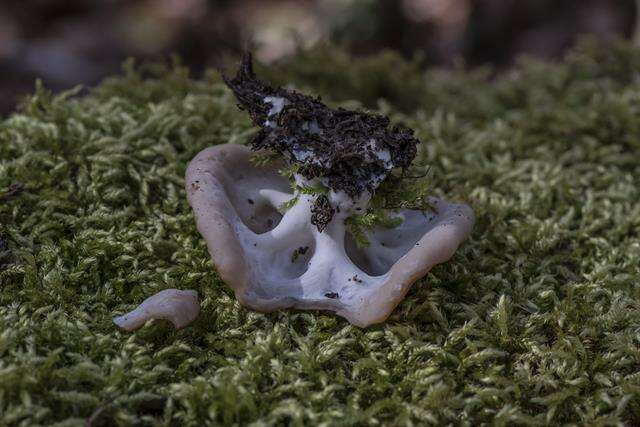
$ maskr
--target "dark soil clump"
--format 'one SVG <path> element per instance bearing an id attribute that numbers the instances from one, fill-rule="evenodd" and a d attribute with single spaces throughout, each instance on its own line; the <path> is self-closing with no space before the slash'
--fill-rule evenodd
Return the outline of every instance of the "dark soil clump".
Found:
<path id="1" fill-rule="evenodd" d="M 272 87 L 258 79 L 253 71 L 250 54 L 245 54 L 239 70 L 234 78 L 224 78 L 225 82 L 233 91 L 239 103 L 239 108 L 247 111 L 255 125 L 260 126 L 261 130 L 251 142 L 253 149 L 271 149 L 281 154 L 298 167 L 298 173 L 308 179 L 321 178 L 323 183 L 335 191 L 343 191 L 352 198 L 356 198 L 364 191 L 373 192 L 393 167 L 407 168 L 416 155 L 416 146 L 419 142 L 413 135 L 413 130 L 400 126 L 391 126 L 388 118 L 380 115 L 342 109 L 331 109 L 318 99 L 290 90 Z"/>

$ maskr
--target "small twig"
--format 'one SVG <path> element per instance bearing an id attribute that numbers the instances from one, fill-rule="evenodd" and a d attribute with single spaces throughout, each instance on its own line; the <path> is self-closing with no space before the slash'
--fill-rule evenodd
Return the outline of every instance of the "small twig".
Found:
<path id="1" fill-rule="evenodd" d="M 18 196 L 24 189 L 24 184 L 23 184 L 19 182 L 15 182 L 10 185 L 8 189 L 4 192 L 5 193 L 0 195 L 0 200 L 7 200 L 14 197 Z"/>
<path id="2" fill-rule="evenodd" d="M 0 237 L 0 271 L 6 270 L 5 269 L 8 264 L 8 261 L 4 258 L 7 258 L 7 255 L 11 256 L 11 253 L 7 243 L 7 241 L 1 234 Z"/>
<path id="3" fill-rule="evenodd" d="M 635 20 L 634 29 L 632 35 L 632 40 L 633 46 L 638 47 L 640 47 L 640 0 L 636 0 L 635 3 L 636 7 L 635 14 Z"/>
<path id="4" fill-rule="evenodd" d="M 112 405 L 114 399 L 111 399 L 106 402 L 102 404 L 97 407 L 86 421 L 85 423 L 85 427 L 92 427 L 96 421 L 97 421 L 104 411 Z"/>
<path id="5" fill-rule="evenodd" d="M 425 177 L 429 174 L 431 167 L 430 165 L 429 165 L 424 173 L 424 174 L 412 176 L 406 175 L 403 173 L 400 178 L 401 179 L 420 179 Z"/>

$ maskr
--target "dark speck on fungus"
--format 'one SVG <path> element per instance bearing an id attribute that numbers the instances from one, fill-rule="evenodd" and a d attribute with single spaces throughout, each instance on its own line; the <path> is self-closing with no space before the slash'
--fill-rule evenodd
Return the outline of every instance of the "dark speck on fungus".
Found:
<path id="1" fill-rule="evenodd" d="M 291 261 L 292 263 L 296 262 L 299 256 L 301 255 L 305 255 L 307 252 L 309 248 L 308 246 L 303 246 L 305 247 L 300 247 L 294 250 L 292 254 Z"/>

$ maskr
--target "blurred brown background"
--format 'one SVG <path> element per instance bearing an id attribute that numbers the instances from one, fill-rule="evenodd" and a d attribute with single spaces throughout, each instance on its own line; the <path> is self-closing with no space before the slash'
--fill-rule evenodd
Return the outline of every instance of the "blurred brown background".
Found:
<path id="1" fill-rule="evenodd" d="M 460 60 L 470 66 L 488 64 L 498 68 L 508 66 L 519 55 L 524 53 L 547 58 L 559 57 L 581 34 L 630 37 L 635 28 L 636 12 L 634 0 L 276 0 L 3 0 L 0 5 L 0 114 L 10 113 L 21 95 L 32 91 L 35 78 L 41 78 L 47 87 L 58 91 L 79 84 L 93 85 L 105 76 L 119 71 L 121 63 L 129 56 L 144 59 L 164 58 L 171 53 L 177 53 L 196 75 L 205 68 L 218 65 L 225 56 L 237 53 L 249 45 L 261 61 L 270 62 L 292 53 L 328 41 L 338 44 L 357 55 L 370 54 L 385 48 L 397 50 L 407 57 L 420 54 L 425 65 L 447 65 Z"/>

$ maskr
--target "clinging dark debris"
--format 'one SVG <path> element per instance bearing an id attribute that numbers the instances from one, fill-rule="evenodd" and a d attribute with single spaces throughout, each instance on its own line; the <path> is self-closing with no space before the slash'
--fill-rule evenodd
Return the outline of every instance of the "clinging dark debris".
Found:
<path id="1" fill-rule="evenodd" d="M 262 128 L 250 144 L 255 149 L 272 149 L 282 154 L 291 162 L 300 166 L 299 173 L 308 179 L 319 177 L 334 191 L 343 191 L 353 198 L 358 197 L 365 189 L 372 193 L 393 167 L 408 167 L 416 155 L 416 146 L 419 142 L 413 135 L 413 130 L 399 126 L 391 126 L 388 118 L 380 115 L 346 110 L 341 108 L 334 110 L 329 108 L 318 98 L 313 98 L 295 91 L 272 87 L 258 79 L 253 71 L 251 56 L 247 53 L 243 58 L 240 68 L 234 78 L 223 78 L 234 93 L 241 109 L 246 110 L 255 124 Z M 264 101 L 268 97 L 285 99 L 282 109 L 276 108 L 276 103 Z"/>
<path id="2" fill-rule="evenodd" d="M 301 247 L 295 249 L 292 254 L 291 261 L 292 263 L 296 262 L 299 257 L 299 256 L 304 255 L 306 254 L 309 248 L 309 246 L 307 246 Z"/>
<path id="3" fill-rule="evenodd" d="M 316 226 L 319 232 L 322 232 L 325 228 L 330 222 L 335 212 L 330 203 L 328 198 L 324 195 L 317 196 L 317 198 L 311 208 L 311 218 L 310 220 L 311 224 Z"/>

